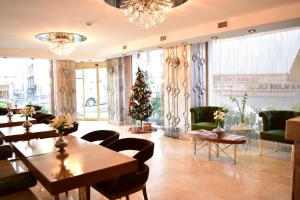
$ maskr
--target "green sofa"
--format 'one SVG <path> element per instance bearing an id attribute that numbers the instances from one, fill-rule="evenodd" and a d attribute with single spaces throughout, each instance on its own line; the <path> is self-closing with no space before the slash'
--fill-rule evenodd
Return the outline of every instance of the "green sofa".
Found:
<path id="1" fill-rule="evenodd" d="M 218 109 L 222 109 L 222 107 L 212 106 L 204 106 L 202 107 L 195 107 L 190 109 L 191 115 L 191 129 L 194 130 L 203 129 L 208 130 L 212 130 L 217 127 L 216 122 L 215 124 L 214 114 Z"/>
<path id="2" fill-rule="evenodd" d="M 259 115 L 262 119 L 263 125 L 263 129 L 260 133 L 260 137 L 259 144 L 260 151 L 259 153 L 261 156 L 262 152 L 262 148 L 263 144 L 262 140 L 264 140 L 282 143 L 290 144 L 294 144 L 294 141 L 290 141 L 285 139 L 285 132 L 286 120 L 293 118 L 297 116 L 300 116 L 300 112 L 290 111 L 264 111 L 259 113 Z"/>

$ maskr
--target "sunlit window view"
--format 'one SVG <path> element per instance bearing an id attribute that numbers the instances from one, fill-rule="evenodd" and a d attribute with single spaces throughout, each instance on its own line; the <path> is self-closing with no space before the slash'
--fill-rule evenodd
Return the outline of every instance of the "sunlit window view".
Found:
<path id="1" fill-rule="evenodd" d="M 161 125 L 163 116 L 162 115 L 161 110 L 162 104 L 160 103 L 164 100 L 162 99 L 163 85 L 163 50 L 156 50 L 154 51 L 145 52 L 138 54 L 136 54 L 132 56 L 132 80 L 134 83 L 136 76 L 137 68 L 140 67 L 140 68 L 144 73 L 145 71 L 145 78 L 148 85 L 152 92 L 151 101 L 154 110 L 151 116 L 148 120 L 156 124 Z"/>
<path id="2" fill-rule="evenodd" d="M 76 83 L 77 105 L 77 114 L 78 118 L 83 119 L 89 119 L 93 120 L 102 119 L 107 119 L 108 115 L 107 92 L 107 68 L 87 68 L 83 69 L 76 69 Z"/>
<path id="3" fill-rule="evenodd" d="M 9 58 L 0 58 L 0 71 L 1 69 L 0 78 L 0 107 L 6 107 L 6 102 L 10 102 L 16 107 L 23 107 L 26 105 L 30 104 L 42 106 L 43 112 L 49 112 L 50 108 L 50 100 L 51 102 L 50 93 L 50 61 L 45 59 L 31 59 Z"/>
<path id="4" fill-rule="evenodd" d="M 291 110 L 300 111 L 300 52 L 299 48 L 300 40 L 300 29 L 289 29 L 284 30 L 262 33 L 234 38 L 217 40 L 209 42 L 209 105 L 225 105 L 235 112 L 228 113 L 226 124 L 228 127 L 238 122 L 237 106 L 230 100 L 230 97 L 236 97 L 241 100 L 245 92 L 248 96 L 246 106 L 246 122 L 250 125 L 255 126 L 259 126 L 259 118 L 257 113 L 263 110 Z"/>

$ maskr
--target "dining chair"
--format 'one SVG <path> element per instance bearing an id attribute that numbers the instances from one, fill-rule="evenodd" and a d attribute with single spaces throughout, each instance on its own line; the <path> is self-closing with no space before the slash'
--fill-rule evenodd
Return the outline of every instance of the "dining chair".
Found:
<path id="1" fill-rule="evenodd" d="M 106 146 L 111 143 L 119 139 L 119 135 L 121 135 L 117 132 L 112 130 L 97 130 L 88 133 L 81 137 L 83 139 L 90 142 L 101 141 L 99 144 L 99 145 L 104 146 Z"/>
<path id="2" fill-rule="evenodd" d="M 143 191 L 144 200 L 148 200 L 146 189 L 146 183 L 148 179 L 149 173 L 149 167 L 144 163 L 153 156 L 154 147 L 154 143 L 148 140 L 136 138 L 123 138 L 112 143 L 107 146 L 107 148 L 111 149 L 118 152 L 128 150 L 134 150 L 138 152 L 132 157 L 138 160 L 138 169 L 134 172 L 119 176 L 119 177 L 94 184 L 92 187 L 103 195 L 110 200 L 114 200 L 125 196 L 127 200 L 129 200 L 129 195 L 141 190 Z"/>
<path id="3" fill-rule="evenodd" d="M 73 127 L 68 129 L 64 129 L 63 134 L 65 136 L 77 131 L 79 126 L 79 123 L 77 122 L 73 122 Z"/>
<path id="4" fill-rule="evenodd" d="M 28 190 L 28 188 L 36 185 L 37 181 L 35 177 L 34 177 L 32 173 L 27 171 L 18 173 L 14 170 L 10 161 L 6 160 L 1 160 L 0 163 L 1 172 L 0 175 L 0 199 L 2 199 L 3 195 L 7 197 L 9 197 L 7 195 L 18 192 L 19 191 L 23 191 Z"/>
<path id="5" fill-rule="evenodd" d="M 0 160 L 6 160 L 12 156 L 13 152 L 12 147 L 9 145 L 4 145 L 0 146 Z"/>

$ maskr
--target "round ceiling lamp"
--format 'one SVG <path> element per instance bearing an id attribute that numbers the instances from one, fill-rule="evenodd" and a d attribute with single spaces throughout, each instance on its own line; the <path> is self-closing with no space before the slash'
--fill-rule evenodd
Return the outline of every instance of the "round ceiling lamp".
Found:
<path id="1" fill-rule="evenodd" d="M 49 50 L 55 54 L 60 56 L 65 55 L 67 55 L 71 53 L 75 50 L 75 43 L 82 42 L 87 40 L 87 37 L 79 34 L 74 33 L 60 32 L 49 32 L 47 33 L 41 33 L 35 36 L 35 38 L 41 41 L 48 42 L 49 42 Z"/>
<path id="2" fill-rule="evenodd" d="M 147 28 L 153 26 L 154 26 L 164 21 L 166 13 L 168 13 L 172 8 L 180 5 L 186 2 L 188 0 L 104 0 L 105 2 L 114 7 L 122 9 L 124 14 L 128 19 L 130 22 L 139 26 Z"/>

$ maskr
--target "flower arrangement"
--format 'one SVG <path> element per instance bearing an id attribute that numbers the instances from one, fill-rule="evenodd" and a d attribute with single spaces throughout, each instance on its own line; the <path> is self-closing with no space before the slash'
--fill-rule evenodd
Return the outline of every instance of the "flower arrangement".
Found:
<path id="1" fill-rule="evenodd" d="M 9 119 L 10 121 L 13 115 L 13 112 L 11 112 L 12 104 L 9 102 L 7 102 L 6 105 L 7 105 L 7 109 L 8 111 L 7 116 Z"/>
<path id="2" fill-rule="evenodd" d="M 7 109 L 11 109 L 12 107 L 12 103 L 8 102 L 5 104 L 7 105 Z"/>
<path id="3" fill-rule="evenodd" d="M 57 129 L 60 134 L 61 132 L 62 134 L 63 130 L 72 128 L 74 125 L 73 126 L 74 121 L 70 113 L 64 113 L 64 114 L 57 116 L 53 119 L 50 125 L 52 127 Z"/>
<path id="4" fill-rule="evenodd" d="M 33 106 L 30 106 L 23 108 L 20 112 L 23 116 L 28 117 L 34 115 L 32 114 L 36 114 L 36 112 Z"/>
<path id="5" fill-rule="evenodd" d="M 221 125 L 222 122 L 224 121 L 225 113 L 223 110 L 219 109 L 215 112 L 214 113 L 214 118 L 216 121 L 218 127 L 216 128 L 220 129 Z"/>
<path id="6" fill-rule="evenodd" d="M 237 104 L 239 110 L 240 116 L 240 123 L 243 124 L 245 123 L 245 109 L 247 98 L 247 93 L 244 93 L 241 103 L 241 107 L 239 103 L 239 102 L 236 97 L 231 97 L 230 95 L 230 99 Z"/>

